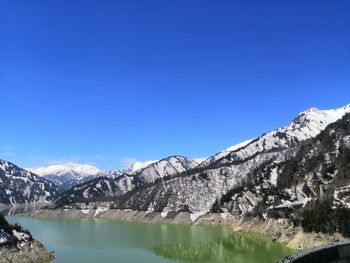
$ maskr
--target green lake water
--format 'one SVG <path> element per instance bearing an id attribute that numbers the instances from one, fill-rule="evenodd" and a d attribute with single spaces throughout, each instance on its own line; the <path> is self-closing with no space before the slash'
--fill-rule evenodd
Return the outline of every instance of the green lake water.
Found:
<path id="1" fill-rule="evenodd" d="M 50 250 L 54 251 L 56 258 L 50 263 L 123 263 L 194 262 L 207 262 L 218 263 L 222 262 L 243 263 L 271 263 L 283 256 L 293 252 L 285 246 L 273 242 L 268 238 L 260 235 L 235 233 L 229 227 L 215 226 L 198 226 L 153 224 L 97 219 L 37 219 L 12 216 L 6 217 L 10 223 L 18 222 L 31 231 L 34 237 L 41 242 Z"/>

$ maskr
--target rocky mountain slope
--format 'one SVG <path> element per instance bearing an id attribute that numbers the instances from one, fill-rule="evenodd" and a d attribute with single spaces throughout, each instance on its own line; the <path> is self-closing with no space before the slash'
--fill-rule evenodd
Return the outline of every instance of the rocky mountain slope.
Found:
<path id="1" fill-rule="evenodd" d="M 304 190 L 297 190 L 304 185 L 299 185 L 292 188 L 288 185 L 281 185 L 280 173 L 282 165 L 286 164 L 295 157 L 300 147 L 319 134 L 329 125 L 342 118 L 346 113 L 350 112 L 350 105 L 339 109 L 323 111 L 313 108 L 301 113 L 286 127 L 264 134 L 257 138 L 235 147 L 228 152 L 216 154 L 194 169 L 188 171 L 180 176 L 174 176 L 170 179 L 157 182 L 149 186 L 145 186 L 126 194 L 116 201 L 115 207 L 149 211 L 157 211 L 165 213 L 183 211 L 188 211 L 197 216 L 213 210 L 242 214 L 243 213 L 253 213 L 258 206 L 266 199 L 267 204 L 288 204 L 297 200 L 293 205 L 302 206 L 309 200 L 309 196 L 305 195 Z M 274 196 L 264 195 L 276 186 L 282 193 L 274 200 Z M 282 178 L 294 178 L 292 170 L 287 169 L 284 173 L 290 173 L 289 175 Z"/>
<path id="2" fill-rule="evenodd" d="M 27 170 L 38 175 L 43 178 L 48 180 L 60 186 L 64 189 L 68 189 L 75 185 L 85 182 L 100 176 L 104 173 L 103 171 L 94 166 L 86 164 L 70 163 L 51 165 L 47 167 L 29 168 Z"/>
<path id="3" fill-rule="evenodd" d="M 0 203 L 5 204 L 11 205 L 24 203 L 41 202 L 46 202 L 51 201 L 57 197 L 60 192 L 62 192 L 62 189 L 51 182 L 48 181 L 7 161 L 0 160 Z"/>

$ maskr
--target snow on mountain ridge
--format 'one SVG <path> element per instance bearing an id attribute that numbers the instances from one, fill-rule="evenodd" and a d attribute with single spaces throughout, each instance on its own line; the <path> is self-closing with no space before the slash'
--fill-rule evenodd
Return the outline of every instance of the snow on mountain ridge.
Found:
<path id="1" fill-rule="evenodd" d="M 295 135 L 292 133 L 296 130 L 305 128 L 306 125 L 308 127 L 306 128 L 312 132 L 308 134 L 304 134 L 310 136 L 314 137 L 321 131 L 325 129 L 325 127 L 332 123 L 333 123 L 343 117 L 345 114 L 350 112 L 350 104 L 346 106 L 338 109 L 323 110 L 313 107 L 305 111 L 300 113 L 288 126 L 278 129 L 278 131 L 283 132 L 287 132 L 291 135 Z M 304 135 L 301 133 L 299 133 L 299 137 Z M 312 131 L 314 132 L 313 135 Z"/>
<path id="2" fill-rule="evenodd" d="M 133 174 L 138 171 L 154 163 L 158 162 L 158 160 L 147 160 L 149 161 L 139 162 L 135 162 L 129 165 L 121 171 L 127 174 Z"/>
<path id="3" fill-rule="evenodd" d="M 213 156 L 208 158 L 199 164 L 201 167 L 206 166 L 219 159 L 227 155 L 231 152 L 235 151 L 241 148 L 246 146 L 252 142 L 255 138 L 254 139 L 250 139 L 237 144 L 229 147 Z"/>
<path id="4" fill-rule="evenodd" d="M 255 138 L 254 139 L 250 139 L 237 144 L 229 147 L 223 151 L 229 152 L 230 151 L 234 151 L 239 149 L 247 145 L 252 142 Z"/>
<path id="5" fill-rule="evenodd" d="M 151 164 L 144 168 L 139 170 L 135 174 L 144 182 L 149 183 L 153 182 L 158 179 L 162 178 L 166 176 L 171 176 L 182 172 L 187 171 L 197 166 L 199 164 L 193 160 L 183 156 L 170 156 Z"/>
<path id="6" fill-rule="evenodd" d="M 314 107 L 300 113 L 297 116 L 289 125 L 264 134 L 257 138 L 245 141 L 241 143 L 230 147 L 209 158 L 199 166 L 203 167 L 207 166 L 232 153 L 236 154 L 236 157 L 242 159 L 246 158 L 254 153 L 273 149 L 274 148 L 288 148 L 295 142 L 301 141 L 315 137 L 330 124 L 342 118 L 345 114 L 350 112 L 350 104 L 341 108 L 328 110 L 320 110 Z"/>

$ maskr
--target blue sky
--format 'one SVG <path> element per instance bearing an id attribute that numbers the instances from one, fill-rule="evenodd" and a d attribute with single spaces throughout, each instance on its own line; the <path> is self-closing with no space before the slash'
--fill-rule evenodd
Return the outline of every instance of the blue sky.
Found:
<path id="1" fill-rule="evenodd" d="M 177 154 L 195 157 L 209 156 L 229 146 L 287 124 L 297 113 L 313 106 L 323 109 L 342 107 L 350 102 L 350 0 L 255 0 L 207 1 L 203 0 L 155 1 L 60 0 L 52 1 L 0 0 L 0 91 L 1 103 L 0 158 L 10 160 L 23 167 L 38 166 L 59 162 L 72 161 L 95 164 L 104 169 L 120 168 L 130 161 L 156 159 Z"/>

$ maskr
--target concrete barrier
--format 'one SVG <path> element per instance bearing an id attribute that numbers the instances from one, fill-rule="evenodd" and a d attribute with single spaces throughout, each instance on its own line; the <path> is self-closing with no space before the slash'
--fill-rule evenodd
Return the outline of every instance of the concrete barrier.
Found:
<path id="1" fill-rule="evenodd" d="M 335 242 L 322 246 L 310 249 L 304 250 L 289 256 L 282 258 L 275 263 L 350 263 L 350 240 L 344 240 L 346 241 Z"/>

